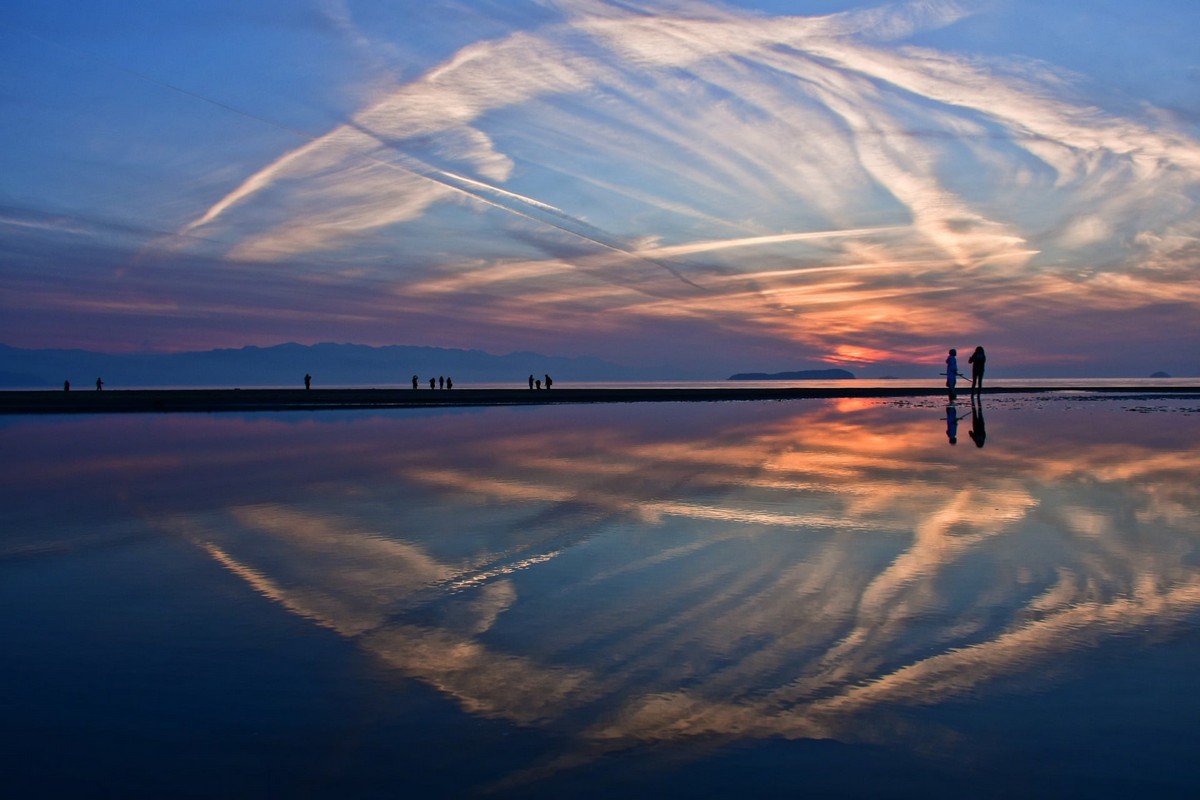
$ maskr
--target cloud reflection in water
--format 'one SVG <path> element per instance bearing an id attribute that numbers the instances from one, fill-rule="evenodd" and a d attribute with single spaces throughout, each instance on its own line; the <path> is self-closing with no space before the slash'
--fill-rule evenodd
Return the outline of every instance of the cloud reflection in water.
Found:
<path id="1" fill-rule="evenodd" d="M 1157 636 L 1194 619 L 1200 604 L 1200 574 L 1195 565 L 1199 425 L 1176 413 L 1169 428 L 1111 402 L 1078 413 L 1001 401 L 988 408 L 993 435 L 985 449 L 946 447 L 940 408 L 872 403 L 765 403 L 487 410 L 469 414 L 354 416 L 343 422 L 170 418 L 153 423 L 164 434 L 127 458 L 174 484 L 208 486 L 201 473 L 234 466 L 243 480 L 200 498 L 160 491 L 130 498 L 154 525 L 195 542 L 265 598 L 353 640 L 403 674 L 435 687 L 472 713 L 558 731 L 579 742 L 578 754 L 645 741 L 771 737 L 890 741 L 901 735 L 887 723 L 900 710 L 1042 681 L 1113 637 Z M 171 467 L 153 450 L 188 440 L 207 441 L 209 449 Z M 86 458 L 71 468 L 76 479 L 87 479 Z"/>

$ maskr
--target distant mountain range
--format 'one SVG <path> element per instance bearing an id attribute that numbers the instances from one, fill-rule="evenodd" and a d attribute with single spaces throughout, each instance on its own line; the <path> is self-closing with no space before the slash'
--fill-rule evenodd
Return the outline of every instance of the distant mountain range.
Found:
<path id="1" fill-rule="evenodd" d="M 245 387 L 302 385 L 304 374 L 312 374 L 314 387 L 340 385 L 362 386 L 407 384 L 415 373 L 425 384 L 431 376 L 453 377 L 456 386 L 466 387 L 473 383 L 511 382 L 522 386 L 532 372 L 538 378 L 549 372 L 557 382 L 584 381 L 638 380 L 645 378 L 629 368 L 591 357 L 566 358 L 523 352 L 497 356 L 483 351 L 411 346 L 373 346 L 325 343 L 308 346 L 292 343 L 262 348 L 256 347 L 162 354 L 107 354 L 78 350 L 52 349 L 23 349 L 0 345 L 0 388 L 58 388 L 68 379 L 74 389 L 92 389 L 97 376 L 103 378 L 106 388 L 177 386 Z"/>
<path id="2" fill-rule="evenodd" d="M 836 369 L 806 370 L 772 373 L 738 373 L 731 376 L 727 380 L 833 380 L 854 379 L 855 375 L 847 370 Z"/>

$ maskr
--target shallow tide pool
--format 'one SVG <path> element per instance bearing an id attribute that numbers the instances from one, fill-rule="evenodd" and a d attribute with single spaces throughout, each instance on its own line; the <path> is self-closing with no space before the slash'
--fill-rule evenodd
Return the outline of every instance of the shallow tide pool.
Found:
<path id="1" fill-rule="evenodd" d="M 6 796 L 551 797 L 772 795 L 862 797 L 1192 797 L 1200 785 L 1200 698 L 1200 411 L 1193 400 L 1036 395 L 985 398 L 981 408 L 923 400 L 798 401 L 226 415 L 0 418 L 0 771 Z"/>

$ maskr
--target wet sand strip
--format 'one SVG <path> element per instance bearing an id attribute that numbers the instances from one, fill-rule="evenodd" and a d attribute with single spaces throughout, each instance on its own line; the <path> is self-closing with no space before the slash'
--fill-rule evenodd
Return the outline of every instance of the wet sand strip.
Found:
<path id="1" fill-rule="evenodd" d="M 77 391 L 0 391 L 0 414 L 24 414 L 273 411 L 292 410 L 412 408 L 605 403 L 751 401 L 817 399 L 945 397 L 946 389 L 937 387 L 861 387 L 851 384 L 836 387 L 604 388 L 555 388 L 551 390 L 505 389 L 455 389 L 451 390 L 407 389 L 189 389 Z M 984 395 L 1019 394 L 1087 393 L 1154 398 L 1200 398 L 1200 386 L 1174 387 L 1160 390 L 1134 386 L 1121 387 L 1107 386 L 1040 386 L 987 388 Z M 959 402 L 968 401 L 968 394 L 959 392 Z"/>

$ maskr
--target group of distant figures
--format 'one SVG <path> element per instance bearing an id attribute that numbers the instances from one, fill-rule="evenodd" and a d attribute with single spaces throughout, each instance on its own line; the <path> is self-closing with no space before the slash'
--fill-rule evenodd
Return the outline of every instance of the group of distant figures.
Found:
<path id="1" fill-rule="evenodd" d="M 429 379 L 429 388 L 449 390 L 453 388 L 453 381 L 451 377 L 441 376 Z M 541 379 L 535 379 L 532 373 L 529 377 L 529 388 L 540 390 L 544 387 Z M 303 378 L 305 390 L 311 390 L 312 378 L 311 374 L 306 373 Z M 544 377 L 544 385 L 546 389 L 550 389 L 553 383 L 551 376 L 547 374 Z M 412 378 L 412 387 L 415 391 L 420 385 L 419 376 L 414 374 Z M 103 380 L 99 377 L 95 381 L 96 390 L 101 391 L 103 387 Z M 70 380 L 65 380 L 63 387 L 64 391 L 69 392 L 71 387 Z"/>
<path id="2" fill-rule="evenodd" d="M 96 380 L 95 385 L 96 391 L 101 391 L 103 388 L 103 380 L 99 376 Z M 63 385 L 63 389 L 65 392 L 69 392 L 71 388 L 70 382 L 69 380 L 65 380 Z"/>
<path id="3" fill-rule="evenodd" d="M 434 390 L 438 389 L 449 390 L 453 388 L 453 381 L 451 377 L 441 376 L 429 379 L 429 389 Z M 528 381 L 530 390 L 541 390 L 543 386 L 543 381 L 530 374 Z M 420 389 L 421 383 L 419 376 L 414 374 L 411 380 L 412 390 Z M 304 385 L 306 390 L 311 389 L 312 375 L 306 373 L 304 377 Z M 544 388 L 549 390 L 553 383 L 551 376 L 547 373 L 544 377 Z M 97 378 L 97 390 L 101 388 L 101 381 Z M 69 391 L 69 382 L 63 388 Z"/>
<path id="4" fill-rule="evenodd" d="M 440 376 L 436 378 L 431 377 L 429 380 L 429 386 L 430 390 L 439 389 L 449 390 L 453 388 L 453 379 L 448 377 Z M 420 385 L 420 380 L 418 375 L 414 374 L 411 380 L 412 387 L 415 391 Z"/>
<path id="5" fill-rule="evenodd" d="M 429 380 L 429 386 L 430 390 L 439 389 L 449 390 L 453 388 L 453 382 L 452 378 L 442 376 L 435 378 L 431 377 Z M 418 389 L 420 385 L 420 380 L 418 375 L 414 374 L 411 380 L 411 385 L 414 390 Z M 311 388 L 311 375 L 307 373 L 304 377 L 304 382 L 306 390 Z"/>

